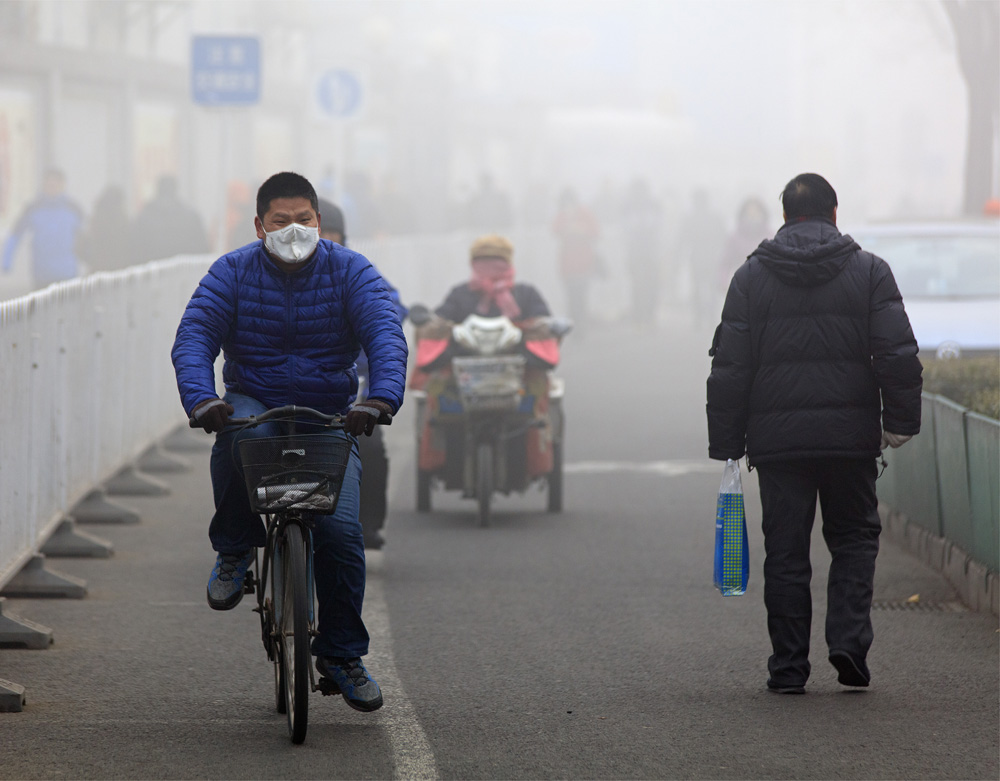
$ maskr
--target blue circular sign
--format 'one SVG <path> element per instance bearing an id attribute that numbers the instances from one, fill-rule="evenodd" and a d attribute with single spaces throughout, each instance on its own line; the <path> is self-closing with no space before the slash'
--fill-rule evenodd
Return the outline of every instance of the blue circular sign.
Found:
<path id="1" fill-rule="evenodd" d="M 361 85 L 356 75 L 350 71 L 336 69 L 324 72 L 319 78 L 316 89 L 316 97 L 318 105 L 324 114 L 335 118 L 348 118 L 357 112 L 361 104 Z"/>

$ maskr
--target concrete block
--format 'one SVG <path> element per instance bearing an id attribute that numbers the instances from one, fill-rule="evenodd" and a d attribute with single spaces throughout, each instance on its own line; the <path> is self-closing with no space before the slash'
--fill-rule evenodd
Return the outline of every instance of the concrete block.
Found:
<path id="1" fill-rule="evenodd" d="M 160 445 L 156 444 L 145 451 L 137 461 L 138 468 L 144 472 L 153 473 L 173 473 L 187 471 L 190 467 L 190 462 L 181 456 L 170 452 Z"/>
<path id="2" fill-rule="evenodd" d="M 106 492 L 102 489 L 92 491 L 71 509 L 70 514 L 78 523 L 94 523 L 127 524 L 137 523 L 141 520 L 139 513 L 123 506 L 107 498 Z"/>
<path id="3" fill-rule="evenodd" d="M 996 613 L 996 598 L 995 593 L 998 587 L 997 574 L 981 563 L 973 559 L 969 558 L 967 566 L 967 578 L 970 599 L 968 604 L 971 609 L 983 612 L 991 612 Z"/>
<path id="4" fill-rule="evenodd" d="M 216 437 L 205 433 L 202 429 L 192 429 L 185 423 L 162 440 L 162 445 L 170 450 L 185 452 L 204 452 L 211 449 Z"/>
<path id="5" fill-rule="evenodd" d="M 62 520 L 56 530 L 39 551 L 44 555 L 51 558 L 62 557 L 74 557 L 107 558 L 113 554 L 113 545 L 109 542 L 79 530 L 74 519 L 67 517 Z"/>
<path id="6" fill-rule="evenodd" d="M 25 565 L 7 584 L 0 592 L 3 596 L 23 598 L 49 597 L 56 598 L 84 598 L 87 592 L 85 580 L 46 569 L 44 555 L 34 555 Z"/>
<path id="7" fill-rule="evenodd" d="M 921 529 L 923 533 L 925 554 L 927 563 L 938 571 L 941 571 L 945 565 L 947 550 L 950 545 L 948 541 L 929 532 L 929 531 Z"/>
<path id="8" fill-rule="evenodd" d="M 968 579 L 969 567 L 969 556 L 956 546 L 949 545 L 945 556 L 944 565 L 941 570 L 946 580 L 955 587 L 964 603 L 971 608 L 975 609 L 975 596 L 972 592 Z"/>
<path id="9" fill-rule="evenodd" d="M 105 483 L 103 487 L 108 494 L 113 495 L 146 496 L 162 496 L 170 493 L 169 485 L 150 475 L 145 474 L 134 465 L 127 465 Z"/>
<path id="10" fill-rule="evenodd" d="M 0 597 L 0 646 L 7 647 L 22 647 L 37 650 L 47 649 L 53 642 L 52 630 L 47 627 L 38 624 L 11 613 L 4 615 L 4 608 L 5 598 Z"/>
<path id="11" fill-rule="evenodd" d="M 25 691 L 24 687 L 4 679 L 0 679 L 0 712 L 21 712 L 26 702 Z"/>

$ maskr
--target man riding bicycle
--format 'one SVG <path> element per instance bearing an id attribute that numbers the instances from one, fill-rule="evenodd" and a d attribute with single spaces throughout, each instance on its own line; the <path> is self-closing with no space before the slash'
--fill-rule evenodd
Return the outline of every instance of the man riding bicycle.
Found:
<path id="1" fill-rule="evenodd" d="M 258 189 L 255 224 L 258 240 L 220 257 L 210 268 L 193 295 L 179 324 L 172 354 L 184 411 L 207 432 L 217 434 L 211 457 L 211 475 L 216 508 L 208 533 L 218 557 L 207 586 L 208 604 L 215 610 L 230 610 L 241 601 L 247 569 L 254 560 L 254 548 L 265 546 L 265 526 L 250 506 L 234 440 L 238 431 L 226 428 L 229 417 L 248 417 L 285 404 L 306 406 L 328 414 L 346 413 L 343 435 L 355 441 L 335 513 L 317 517 L 313 533 L 319 626 L 311 647 L 319 672 L 337 684 L 349 706 L 367 712 L 382 706 L 382 693 L 359 659 L 368 653 L 369 635 L 361 617 L 365 583 L 365 554 L 359 510 L 361 467 L 356 437 L 371 434 L 379 417 L 395 414 L 402 403 L 406 376 L 407 344 L 385 282 L 364 256 L 319 237 L 321 217 L 316 192 L 307 178 L 285 171 L 271 177 Z M 364 404 L 354 404 L 358 387 L 355 362 L 362 347 L 369 360 L 369 391 Z M 225 397 L 216 396 L 214 361 L 222 349 Z M 238 436 L 267 436 L 267 425 Z"/>

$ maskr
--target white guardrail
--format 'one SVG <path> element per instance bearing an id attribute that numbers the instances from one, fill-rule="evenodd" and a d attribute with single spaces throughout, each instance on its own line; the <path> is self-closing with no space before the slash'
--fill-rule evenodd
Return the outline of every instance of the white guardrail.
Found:
<path id="1" fill-rule="evenodd" d="M 213 258 L 201 256 L 173 259 L 68 281 L 0 304 L 0 477 L 0 587 L 13 577 L 75 503 L 184 421 L 169 351 L 183 308 Z"/>
<path id="2" fill-rule="evenodd" d="M 15 576 L 75 504 L 184 422 L 170 355 L 177 325 L 187 301 L 215 257 L 205 255 L 176 258 L 75 279 L 0 303 L 0 539 L 0 589 Z M 460 232 L 358 241 L 350 246 L 366 255 L 401 293 L 405 304 L 437 305 L 452 286 L 468 279 L 468 251 L 473 234 Z M 561 312 L 563 300 L 556 269 L 555 243 L 546 230 L 512 233 L 518 277 L 545 290 L 552 309 Z"/>

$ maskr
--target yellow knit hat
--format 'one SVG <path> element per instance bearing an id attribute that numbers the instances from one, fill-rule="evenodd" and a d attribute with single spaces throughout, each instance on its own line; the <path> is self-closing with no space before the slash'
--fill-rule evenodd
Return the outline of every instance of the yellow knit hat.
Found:
<path id="1" fill-rule="evenodd" d="M 495 234 L 489 234 L 477 238 L 470 247 L 470 261 L 481 258 L 500 258 L 510 263 L 513 255 L 513 244 L 505 237 Z"/>

